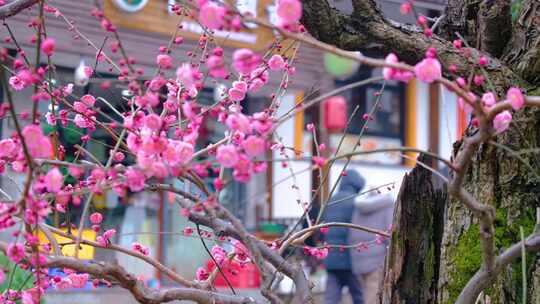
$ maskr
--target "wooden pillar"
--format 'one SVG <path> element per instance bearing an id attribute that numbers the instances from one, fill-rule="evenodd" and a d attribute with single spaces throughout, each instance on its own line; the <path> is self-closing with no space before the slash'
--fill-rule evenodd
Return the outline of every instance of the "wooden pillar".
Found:
<path id="1" fill-rule="evenodd" d="M 416 81 L 413 79 L 407 84 L 406 89 L 405 116 L 405 140 L 404 145 L 407 147 L 417 147 L 417 94 Z M 405 153 L 409 158 L 404 161 L 405 165 L 409 167 L 414 167 L 417 154 L 413 152 L 407 152 Z"/>
<path id="2" fill-rule="evenodd" d="M 440 86 L 437 84 L 429 84 L 429 105 L 430 109 L 429 118 L 429 139 L 428 143 L 429 151 L 436 154 L 440 153 L 439 149 L 439 145 L 440 137 L 439 139 L 440 124 L 439 117 L 440 108 L 439 104 Z M 437 168 L 437 161 L 432 159 L 429 164 L 433 169 Z"/>

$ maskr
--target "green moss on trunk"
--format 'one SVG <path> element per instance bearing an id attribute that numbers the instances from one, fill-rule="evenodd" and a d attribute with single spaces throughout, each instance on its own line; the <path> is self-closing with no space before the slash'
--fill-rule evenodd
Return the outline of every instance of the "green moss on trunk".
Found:
<path id="1" fill-rule="evenodd" d="M 480 267 L 482 260 L 478 225 L 473 223 L 460 237 L 458 243 L 453 252 L 452 257 L 455 268 L 451 275 L 450 285 L 448 286 L 449 296 L 447 303 L 454 303 L 461 291 L 469 280 Z M 495 244 L 498 249 L 506 248 L 520 240 L 520 227 L 523 227 L 525 235 L 529 235 L 533 230 L 535 225 L 535 216 L 532 210 L 523 214 L 509 223 L 507 217 L 507 210 L 501 208 L 497 210 L 495 226 Z M 522 289 L 522 278 L 521 259 L 517 259 L 511 266 L 511 280 L 510 285 L 514 289 L 517 296 L 514 303 L 522 303 L 521 295 Z M 527 256 L 528 287 L 531 287 L 531 274 L 534 266 L 535 260 L 531 255 Z M 491 296 L 493 303 L 500 303 L 504 301 L 498 297 L 499 292 L 489 289 L 485 292 Z"/>

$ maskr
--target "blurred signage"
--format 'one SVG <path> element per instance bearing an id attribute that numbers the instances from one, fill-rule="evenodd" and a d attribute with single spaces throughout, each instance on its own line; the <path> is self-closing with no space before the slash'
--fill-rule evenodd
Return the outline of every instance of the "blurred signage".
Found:
<path id="1" fill-rule="evenodd" d="M 67 238 L 58 234 L 52 233 L 52 237 L 53 236 L 60 247 L 63 255 L 70 257 L 75 257 L 75 246 L 74 242 L 71 238 Z M 95 247 L 89 245 L 81 244 L 80 249 L 78 255 L 80 259 L 89 260 L 94 258 Z M 96 237 L 96 232 L 91 229 L 84 229 L 82 233 L 82 239 L 90 241 L 95 241 Z M 38 239 L 40 240 L 40 244 L 50 244 L 50 243 L 45 234 L 40 229 L 38 232 Z M 72 235 L 76 235 L 78 234 L 76 229 L 72 229 L 71 232 Z M 60 229 L 67 234 L 68 230 L 64 228 Z"/>
<path id="2" fill-rule="evenodd" d="M 381 149 L 398 148 L 402 146 L 402 143 L 400 139 L 375 136 L 362 136 L 361 141 L 361 145 L 356 148 L 355 152 L 365 151 L 369 151 Z M 380 153 L 361 154 L 353 156 L 351 160 L 382 164 L 393 165 L 402 165 L 402 157 L 400 156 L 400 152 L 378 152 Z M 346 134 L 341 145 L 340 151 L 336 155 L 341 155 L 349 153 L 353 151 L 354 147 L 358 140 L 358 135 L 352 134 Z M 335 134 L 330 136 L 330 144 L 332 149 L 336 149 L 341 139 L 342 134 Z"/>
<path id="3" fill-rule="evenodd" d="M 168 35 L 172 35 L 180 22 L 182 29 L 178 31 L 178 35 L 188 39 L 198 40 L 204 30 L 196 20 L 185 15 L 179 16 L 170 10 L 173 4 L 182 4 L 178 1 L 172 0 L 105 0 L 105 15 L 111 22 L 119 27 L 140 30 Z M 247 28 L 237 32 L 222 31 L 218 30 L 214 31 L 214 35 L 217 39 L 217 44 L 237 48 L 250 48 L 256 50 L 261 50 L 265 48 L 272 42 L 274 35 L 272 30 L 258 26 L 254 24 L 247 24 Z M 275 5 L 274 0 L 236 0 L 235 5 L 238 10 L 243 13 L 249 13 L 257 17 L 271 21 L 275 21 Z"/>

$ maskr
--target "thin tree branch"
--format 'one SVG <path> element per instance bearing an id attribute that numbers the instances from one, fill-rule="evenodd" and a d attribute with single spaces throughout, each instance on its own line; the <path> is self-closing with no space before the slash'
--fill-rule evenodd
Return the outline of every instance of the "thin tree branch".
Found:
<path id="1" fill-rule="evenodd" d="M 13 16 L 17 14 L 23 10 L 30 7 L 38 2 L 40 0 L 16 0 L 1 6 L 0 7 L 0 19 L 4 19 Z"/>
<path id="2" fill-rule="evenodd" d="M 154 304 L 170 302 L 178 300 L 187 300 L 194 301 L 198 303 L 209 304 L 219 303 L 238 304 L 259 303 L 254 299 L 249 297 L 230 295 L 204 290 L 197 288 L 179 288 L 161 289 L 159 290 L 146 287 L 143 281 L 139 280 L 136 276 L 128 272 L 121 266 L 102 262 L 98 263 L 84 261 L 69 257 L 59 257 L 48 257 L 44 266 L 52 268 L 68 268 L 83 273 L 87 273 L 95 277 L 108 280 L 113 279 L 122 287 L 130 291 L 137 301 L 144 304 Z M 8 247 L 6 243 L 0 242 L 0 251 L 6 252 Z"/>

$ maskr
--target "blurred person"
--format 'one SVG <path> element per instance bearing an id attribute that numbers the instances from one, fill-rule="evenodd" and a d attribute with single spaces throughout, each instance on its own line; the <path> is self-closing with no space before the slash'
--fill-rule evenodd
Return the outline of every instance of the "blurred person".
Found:
<path id="1" fill-rule="evenodd" d="M 387 251 L 388 239 L 383 239 L 375 234 L 358 230 L 350 230 L 348 243 L 354 245 L 359 245 L 356 250 L 351 250 L 352 270 L 360 282 L 363 290 L 365 304 L 374 304 L 378 303 L 377 298 L 379 290 L 384 273 L 384 262 Z M 383 194 L 378 193 L 378 191 L 372 191 L 366 195 L 358 196 L 353 200 L 355 208 L 352 217 L 352 223 L 363 226 L 380 230 L 389 230 L 392 224 L 394 203 L 393 197 L 390 192 Z"/>
<path id="2" fill-rule="evenodd" d="M 350 249 L 344 249 L 330 248 L 328 255 L 324 261 L 327 273 L 327 280 L 324 301 L 325 304 L 337 304 L 341 302 L 342 291 L 343 287 L 347 286 L 352 298 L 354 304 L 364 304 L 362 290 L 357 277 L 353 272 L 351 262 Z M 322 218 L 323 222 L 341 222 L 350 223 L 352 219 L 352 215 L 355 208 L 354 203 L 354 198 L 358 192 L 362 190 L 365 184 L 364 178 L 357 172 L 353 170 L 347 170 L 341 180 L 338 190 L 328 203 L 324 211 Z M 349 229 L 340 227 L 331 227 L 323 237 L 327 245 L 346 245 L 349 237 Z"/>

